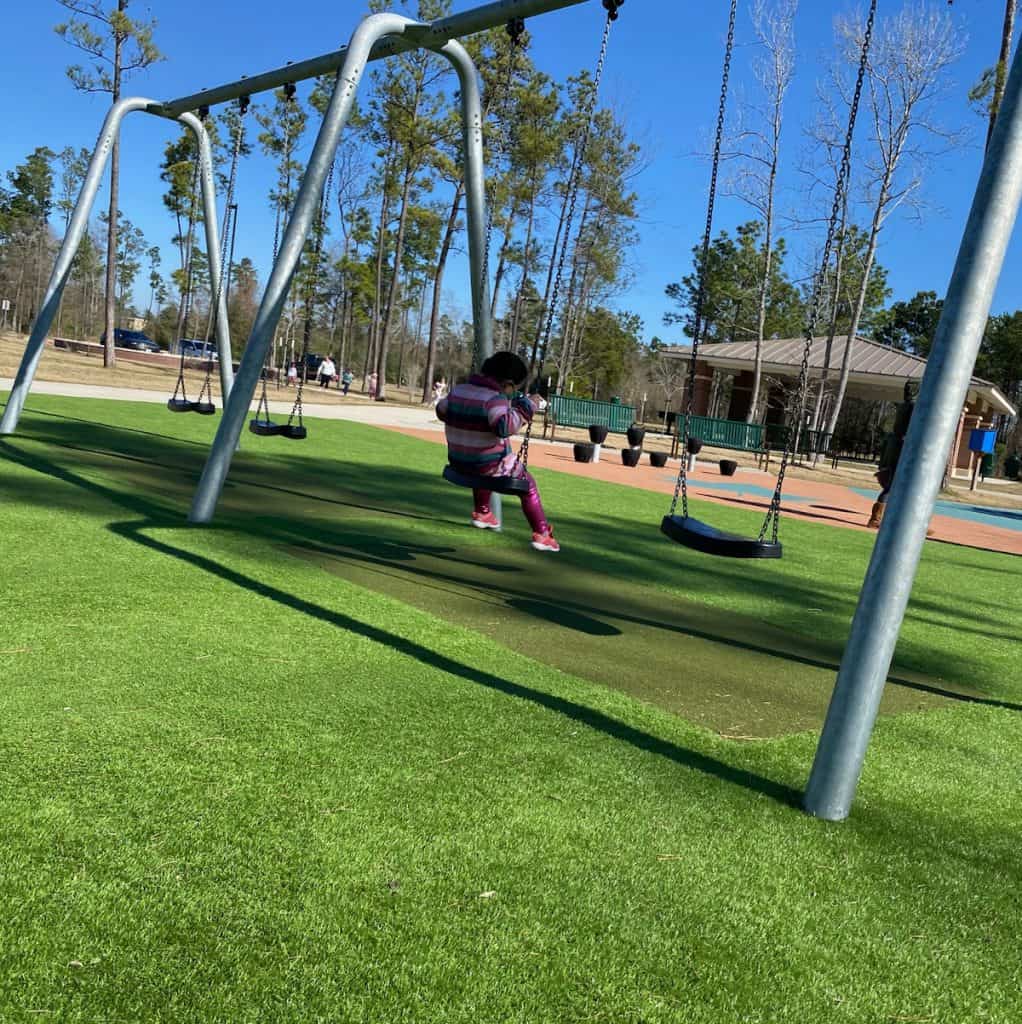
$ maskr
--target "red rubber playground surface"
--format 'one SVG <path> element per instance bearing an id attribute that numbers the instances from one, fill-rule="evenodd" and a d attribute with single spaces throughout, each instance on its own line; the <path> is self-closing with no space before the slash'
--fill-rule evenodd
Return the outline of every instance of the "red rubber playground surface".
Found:
<path id="1" fill-rule="evenodd" d="M 970 505 L 940 502 L 930 524 L 930 540 L 1022 556 L 1022 510 L 988 509 Z M 784 515 L 846 528 L 864 530 L 876 492 L 864 475 L 864 494 L 857 488 L 788 477 L 781 507 Z M 529 457 L 531 465 L 671 495 L 674 490 L 678 461 L 672 459 L 667 468 L 653 468 L 644 454 L 642 465 L 633 468 L 622 466 L 618 450 L 603 450 L 601 463 L 575 463 L 571 445 L 532 440 Z M 698 498 L 753 510 L 766 510 L 775 482 L 774 475 L 741 465 L 733 478 L 722 478 L 715 463 L 706 462 L 689 476 L 689 494 Z M 434 430 L 390 428 L 435 443 L 443 443 L 443 435 Z M 999 518 L 1016 526 L 994 525 Z"/>

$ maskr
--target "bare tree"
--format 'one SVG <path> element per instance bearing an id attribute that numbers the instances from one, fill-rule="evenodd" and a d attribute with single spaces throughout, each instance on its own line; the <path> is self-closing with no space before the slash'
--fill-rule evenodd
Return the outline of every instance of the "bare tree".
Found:
<path id="1" fill-rule="evenodd" d="M 872 212 L 861 283 L 852 311 L 835 399 L 831 407 L 826 432 L 833 435 L 848 383 L 852 345 L 867 297 L 880 231 L 891 215 L 903 207 L 913 207 L 918 215 L 922 211 L 917 195 L 923 180 L 923 168 L 938 154 L 961 143 L 963 134 L 944 130 L 935 119 L 934 107 L 950 85 L 947 71 L 962 53 L 965 41 L 960 30 L 955 27 L 945 5 L 916 0 L 892 17 L 878 23 L 868 60 L 866 88 L 871 137 L 864 161 L 867 200 Z M 860 17 L 838 19 L 837 26 L 842 64 L 856 64 L 863 44 L 864 24 Z"/>
<path id="2" fill-rule="evenodd" d="M 115 104 L 120 98 L 121 86 L 125 77 L 162 59 L 162 55 L 151 39 L 155 21 L 132 20 L 126 13 L 130 0 L 118 0 L 111 10 L 105 11 L 100 0 L 57 0 L 72 16 L 68 21 L 55 26 L 55 30 L 65 42 L 86 54 L 91 60 L 91 69 L 76 64 L 66 69 L 69 79 L 78 91 L 109 93 Z M 113 366 L 115 362 L 114 335 L 116 316 L 117 252 L 117 226 L 119 195 L 119 136 L 116 136 L 111 151 L 110 197 L 108 214 L 104 366 Z"/>
<path id="3" fill-rule="evenodd" d="M 756 41 L 763 51 L 753 62 L 753 72 L 761 94 L 760 103 L 745 105 L 743 112 L 747 124 L 739 125 L 726 158 L 738 160 L 738 169 L 726 187 L 727 193 L 743 200 L 759 214 L 764 224 L 763 269 L 758 298 L 757 325 L 752 391 L 746 422 L 753 422 L 758 407 L 762 370 L 762 344 L 764 339 L 774 247 L 776 182 L 780 157 L 780 144 L 785 96 L 794 75 L 794 22 L 799 0 L 753 0 L 751 15 Z"/>
<path id="4" fill-rule="evenodd" d="M 664 431 L 667 432 L 667 419 L 674 395 L 685 388 L 688 372 L 688 364 L 681 359 L 668 357 L 662 351 L 654 351 L 650 363 L 650 377 L 653 383 L 663 391 L 665 396 L 664 423 Z"/>

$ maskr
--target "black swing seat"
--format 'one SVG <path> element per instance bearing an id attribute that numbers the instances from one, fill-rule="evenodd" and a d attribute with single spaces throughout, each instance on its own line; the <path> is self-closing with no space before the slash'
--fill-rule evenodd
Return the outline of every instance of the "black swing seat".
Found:
<path id="1" fill-rule="evenodd" d="M 773 559 L 782 557 L 782 546 L 780 542 L 771 542 L 724 532 L 694 518 L 668 515 L 664 517 L 661 524 L 661 532 L 670 539 L 689 548 L 709 554 L 723 557 Z"/>
<path id="2" fill-rule="evenodd" d="M 214 403 L 200 400 L 195 402 L 193 405 L 193 410 L 200 415 L 206 416 L 215 414 L 216 410 L 216 407 Z"/>
<path id="3" fill-rule="evenodd" d="M 195 411 L 196 407 L 196 403 L 186 399 L 176 398 L 172 398 L 167 401 L 167 407 L 171 412 L 180 413 L 185 413 Z"/>
<path id="4" fill-rule="evenodd" d="M 443 471 L 443 478 L 449 482 L 455 485 L 476 490 L 482 490 L 511 495 L 526 495 L 529 490 L 529 482 L 525 477 L 505 476 L 491 476 L 463 472 L 448 464 Z"/>
<path id="5" fill-rule="evenodd" d="M 269 420 L 254 419 L 249 422 L 249 431 L 254 434 L 261 436 L 277 436 L 281 431 L 281 426 Z"/>
<path id="6" fill-rule="evenodd" d="M 279 426 L 277 433 L 282 437 L 295 440 L 302 440 L 306 438 L 308 434 L 307 428 L 302 425 L 288 423 Z"/>

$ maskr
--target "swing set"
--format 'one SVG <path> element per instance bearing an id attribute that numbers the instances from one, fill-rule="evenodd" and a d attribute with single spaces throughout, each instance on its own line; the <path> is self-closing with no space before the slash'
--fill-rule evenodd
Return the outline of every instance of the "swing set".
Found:
<path id="1" fill-rule="evenodd" d="M 423 46 L 447 59 L 458 74 L 476 366 L 493 352 L 493 336 L 485 269 L 486 227 L 481 108 L 477 70 L 459 38 L 593 0 L 499 0 L 425 24 L 391 12 L 364 17 L 344 49 L 163 103 L 137 96 L 115 102 L 104 122 L 0 422 L 0 436 L 14 434 L 76 253 L 84 234 L 112 146 L 126 114 L 139 111 L 183 123 L 195 133 L 199 154 L 196 172 L 201 193 L 214 308 L 206 333 L 216 335 L 224 410 L 189 513 L 190 523 L 207 523 L 212 519 L 260 380 L 277 325 L 308 236 L 322 209 L 334 156 L 367 62 Z M 803 803 L 809 814 L 840 821 L 849 813 L 931 515 L 1022 197 L 1022 56 L 1016 52 L 987 149 L 894 485 L 862 588 Z M 237 374 L 233 379 L 221 269 L 223 262 L 209 140 L 202 120 L 192 112 L 335 72 L 336 83 L 284 231 Z M 689 516 L 686 465 L 683 458 L 670 510 L 660 527 L 669 538 L 692 549 L 729 557 L 776 558 L 782 553 L 777 534 L 782 487 L 795 431 L 791 429 L 765 523 L 756 538 L 731 536 Z M 809 347 L 818 316 L 842 198 L 848 187 L 852 134 L 866 70 L 878 0 L 871 0 L 857 80 L 820 271 L 815 278 L 806 331 L 806 347 L 792 409 L 796 416 L 807 400 Z M 738 0 L 731 1 L 703 249 L 709 246 Z M 698 282 L 683 445 L 699 441 L 690 434 L 695 366 L 704 329 L 705 280 Z M 297 439 L 304 436 L 300 391 L 286 432 L 283 424 L 271 433 Z M 602 0 L 607 17 L 598 71 L 602 70 L 609 28 L 624 0 Z M 210 415 L 209 390 L 204 388 L 195 407 L 173 409 Z M 485 489 L 514 494 L 511 482 L 485 477 Z M 445 478 L 462 487 L 476 486 L 477 479 L 446 470 Z M 257 411 L 253 433 L 270 433 L 271 420 Z M 530 434 L 526 431 L 518 457 L 526 467 Z M 538 365 L 542 367 L 551 330 L 547 323 Z M 572 208 L 579 184 L 573 177 L 569 184 Z M 552 323 L 557 290 L 547 315 Z M 173 400 L 188 402 L 181 388 Z M 584 151 L 584 133 L 575 157 Z"/>

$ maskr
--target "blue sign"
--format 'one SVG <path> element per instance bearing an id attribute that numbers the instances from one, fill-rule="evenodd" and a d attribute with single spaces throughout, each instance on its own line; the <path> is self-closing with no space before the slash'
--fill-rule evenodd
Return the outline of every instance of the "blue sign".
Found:
<path id="1" fill-rule="evenodd" d="M 996 430 L 980 428 L 975 428 L 970 431 L 969 445 L 969 449 L 974 452 L 987 454 L 994 452 L 996 437 Z"/>

